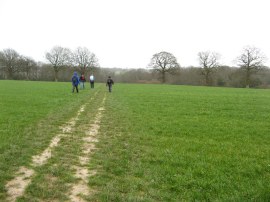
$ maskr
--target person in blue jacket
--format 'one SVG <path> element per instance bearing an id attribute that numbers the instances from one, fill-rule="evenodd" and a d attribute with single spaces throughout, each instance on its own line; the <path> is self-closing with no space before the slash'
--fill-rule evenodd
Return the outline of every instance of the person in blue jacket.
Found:
<path id="1" fill-rule="evenodd" d="M 75 87 L 78 94 L 79 91 L 78 88 L 79 82 L 80 84 L 79 78 L 76 71 L 75 73 L 74 71 L 74 73 L 71 80 L 72 80 L 72 86 L 73 86 L 72 90 L 73 94 L 74 92 Z"/>

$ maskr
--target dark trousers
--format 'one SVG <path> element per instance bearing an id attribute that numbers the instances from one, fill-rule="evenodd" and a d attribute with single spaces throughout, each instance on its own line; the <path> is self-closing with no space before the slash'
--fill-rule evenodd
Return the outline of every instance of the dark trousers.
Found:
<path id="1" fill-rule="evenodd" d="M 108 85 L 109 89 L 109 92 L 112 92 L 112 85 Z"/>
<path id="2" fill-rule="evenodd" d="M 90 81 L 90 84 L 91 88 L 94 88 L 94 81 Z"/>
<path id="3" fill-rule="evenodd" d="M 78 93 L 79 92 L 78 89 L 78 85 L 73 85 L 72 93 L 73 92 L 74 94 L 74 90 L 76 87 L 76 92 Z"/>

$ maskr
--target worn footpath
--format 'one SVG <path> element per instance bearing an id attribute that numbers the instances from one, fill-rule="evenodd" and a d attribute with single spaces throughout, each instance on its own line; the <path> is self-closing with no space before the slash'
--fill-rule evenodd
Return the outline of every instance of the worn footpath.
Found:
<path id="1" fill-rule="evenodd" d="M 7 196 L 6 201 L 15 201 L 19 199 L 22 201 L 71 201 L 75 202 L 80 201 L 87 201 L 91 200 L 91 195 L 97 191 L 89 186 L 89 180 L 91 180 L 91 176 L 95 175 L 97 171 L 95 168 L 90 167 L 91 163 L 91 155 L 97 151 L 96 144 L 99 138 L 99 131 L 105 109 L 104 105 L 106 101 L 106 93 L 96 89 L 96 93 L 80 107 L 76 114 L 67 122 L 59 127 L 59 132 L 51 139 L 50 143 L 46 149 L 40 153 L 32 157 L 31 165 L 27 167 L 25 166 L 20 167 L 14 175 L 13 179 L 6 183 Z"/>

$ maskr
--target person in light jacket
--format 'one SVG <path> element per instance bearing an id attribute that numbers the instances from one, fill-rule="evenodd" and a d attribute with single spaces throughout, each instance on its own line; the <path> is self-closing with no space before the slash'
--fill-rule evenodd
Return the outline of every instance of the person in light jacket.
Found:
<path id="1" fill-rule="evenodd" d="M 91 88 L 94 88 L 94 81 L 95 79 L 93 74 L 91 74 L 90 77 L 90 84 Z"/>

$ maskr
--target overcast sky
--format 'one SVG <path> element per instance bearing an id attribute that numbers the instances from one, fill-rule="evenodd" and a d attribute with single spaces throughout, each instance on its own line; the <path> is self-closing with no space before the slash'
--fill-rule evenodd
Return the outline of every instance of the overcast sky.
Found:
<path id="1" fill-rule="evenodd" d="M 73 50 L 79 46 L 86 47 L 97 56 L 101 67 L 142 68 L 147 67 L 153 54 L 163 51 L 171 52 L 177 59 L 181 66 L 198 66 L 198 51 L 213 51 L 221 54 L 223 63 L 227 65 L 233 65 L 232 61 L 239 55 L 244 46 L 250 45 L 259 48 L 270 59 L 270 23 L 269 0 L 0 0 L 0 50 L 11 48 L 23 55 L 31 57 L 37 61 L 45 61 L 45 52 L 50 51 L 53 46 L 58 45 Z M 265 65 L 270 66 L 269 59 Z"/>

